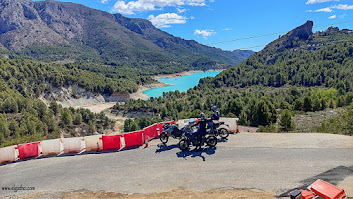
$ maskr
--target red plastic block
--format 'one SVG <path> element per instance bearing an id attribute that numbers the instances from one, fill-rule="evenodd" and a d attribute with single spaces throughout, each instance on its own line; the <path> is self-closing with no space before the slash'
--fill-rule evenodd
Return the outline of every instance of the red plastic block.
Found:
<path id="1" fill-rule="evenodd" d="M 302 199 L 311 199 L 315 197 L 316 195 L 316 194 L 310 191 L 304 190 L 300 190 L 302 195 Z"/>
<path id="2" fill-rule="evenodd" d="M 137 131 L 135 132 L 124 134 L 125 142 L 125 148 L 128 148 L 136 146 L 141 146 L 145 143 L 143 141 L 143 137 L 142 135 L 144 131 Z"/>
<path id="3" fill-rule="evenodd" d="M 25 144 L 21 145 L 18 145 L 17 150 L 18 148 L 19 153 L 19 157 L 20 159 L 24 159 L 30 157 L 36 157 L 40 154 L 39 147 L 40 146 L 38 146 L 40 142 L 36 142 L 34 143 Z"/>
<path id="4" fill-rule="evenodd" d="M 106 136 L 104 135 L 102 136 L 103 150 L 119 150 L 122 146 L 121 147 L 121 143 L 120 139 L 121 135 L 114 135 Z"/>
<path id="5" fill-rule="evenodd" d="M 159 124 L 155 124 L 151 126 L 144 129 L 143 138 L 143 140 L 148 142 L 153 139 L 156 138 L 158 138 L 159 134 L 158 136 L 157 125 Z"/>
<path id="6" fill-rule="evenodd" d="M 343 189 L 341 189 L 325 181 L 321 180 L 318 180 L 312 184 L 308 189 L 312 191 L 321 197 L 325 199 L 341 199 L 346 197 L 346 196 Z"/>

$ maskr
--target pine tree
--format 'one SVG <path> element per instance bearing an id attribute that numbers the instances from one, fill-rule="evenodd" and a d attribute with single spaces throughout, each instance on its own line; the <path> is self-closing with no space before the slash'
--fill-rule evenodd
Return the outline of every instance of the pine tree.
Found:
<path id="1" fill-rule="evenodd" d="M 280 123 L 279 121 L 280 129 L 285 132 L 286 132 L 290 131 L 294 129 L 294 122 L 292 121 L 292 117 L 290 112 L 286 109 L 284 110 L 283 110 L 281 115 L 280 118 Z"/>
<path id="2" fill-rule="evenodd" d="M 72 125 L 73 121 L 72 122 L 72 117 L 70 111 L 65 110 L 62 114 L 61 119 L 62 119 L 62 123 L 65 125 Z"/>
<path id="3" fill-rule="evenodd" d="M 73 120 L 74 125 L 80 125 L 82 122 L 82 114 L 80 113 L 76 113 L 74 116 L 74 122 Z"/>

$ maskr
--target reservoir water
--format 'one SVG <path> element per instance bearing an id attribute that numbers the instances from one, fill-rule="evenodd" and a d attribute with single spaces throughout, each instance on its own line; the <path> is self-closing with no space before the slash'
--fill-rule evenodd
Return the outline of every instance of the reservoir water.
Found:
<path id="1" fill-rule="evenodd" d="M 158 97 L 163 95 L 163 92 L 166 92 L 179 90 L 180 92 L 184 92 L 191 88 L 192 88 L 198 84 L 200 79 L 202 78 L 209 77 L 214 77 L 222 71 L 218 71 L 216 72 L 200 72 L 192 73 L 192 75 L 188 76 L 175 77 L 171 78 L 161 78 L 157 80 L 160 82 L 167 83 L 172 85 L 170 86 L 150 89 L 148 90 L 142 92 L 150 97 Z"/>

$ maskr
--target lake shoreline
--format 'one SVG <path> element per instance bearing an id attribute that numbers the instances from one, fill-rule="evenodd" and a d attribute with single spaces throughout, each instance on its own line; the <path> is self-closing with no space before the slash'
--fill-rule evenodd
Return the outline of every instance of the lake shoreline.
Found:
<path id="1" fill-rule="evenodd" d="M 130 99 L 138 100 L 139 99 L 144 100 L 148 100 L 150 97 L 142 92 L 144 92 L 144 91 L 155 88 L 160 88 L 170 86 L 172 86 L 172 84 L 169 84 L 161 82 L 158 81 L 161 78 L 174 78 L 186 76 L 190 76 L 195 73 L 212 72 L 221 72 L 226 69 L 220 69 L 218 70 L 209 70 L 205 71 L 197 70 L 185 71 L 180 73 L 168 74 L 163 74 L 152 76 L 152 78 L 156 80 L 157 82 L 151 84 L 140 86 L 139 87 L 137 91 L 137 92 L 130 94 Z"/>
<path id="2" fill-rule="evenodd" d="M 151 89 L 164 87 L 172 85 L 160 82 L 156 82 L 156 83 L 149 84 L 147 85 L 139 86 L 138 90 L 134 93 L 130 94 L 130 99 L 138 100 L 139 99 L 144 100 L 148 100 L 150 97 L 142 92 Z"/>

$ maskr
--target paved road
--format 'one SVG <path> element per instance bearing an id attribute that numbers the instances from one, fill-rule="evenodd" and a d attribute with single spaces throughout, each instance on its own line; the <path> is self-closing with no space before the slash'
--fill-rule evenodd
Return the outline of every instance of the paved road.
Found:
<path id="1" fill-rule="evenodd" d="M 215 188 L 253 188 L 268 191 L 274 191 L 279 196 L 296 187 L 306 186 L 319 178 L 327 180 L 332 183 L 341 185 L 347 191 L 353 187 L 353 137 L 327 134 L 274 134 L 242 133 L 230 136 L 228 142 L 220 142 L 215 149 L 206 149 L 200 152 L 193 151 L 181 153 L 173 141 L 168 147 L 158 147 L 158 140 L 153 141 L 147 149 L 141 148 L 116 152 L 35 159 L 0 166 L 0 187 L 22 186 L 35 187 L 36 191 L 59 191 L 85 189 L 115 191 L 123 193 L 144 193 L 168 191 L 177 187 L 184 187 L 194 190 L 205 190 Z M 0 196 L 13 195 L 14 192 L 0 190 Z M 22 191 L 21 193 L 30 193 L 30 191 Z"/>

